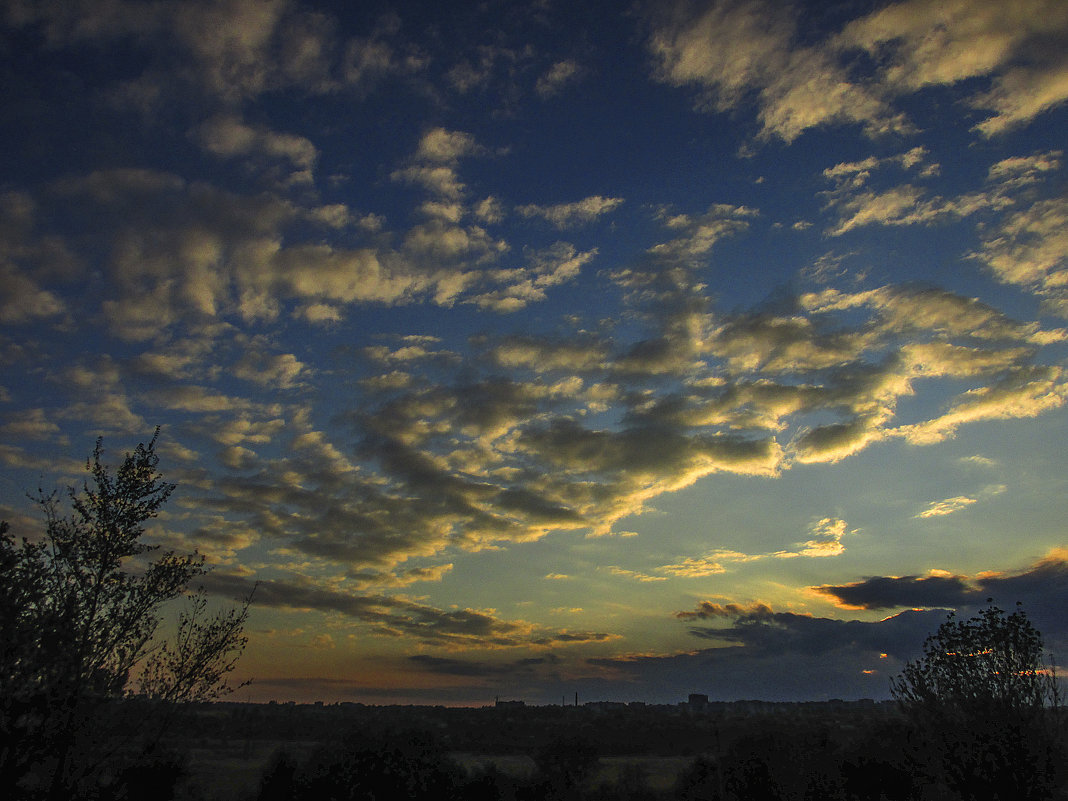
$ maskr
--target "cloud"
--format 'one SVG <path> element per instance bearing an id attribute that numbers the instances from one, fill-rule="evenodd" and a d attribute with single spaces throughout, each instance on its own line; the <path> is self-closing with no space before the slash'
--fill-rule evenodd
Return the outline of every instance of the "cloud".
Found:
<path id="1" fill-rule="evenodd" d="M 400 346 L 395 348 L 385 345 L 366 346 L 360 350 L 360 355 L 367 359 L 386 366 L 411 365 L 422 363 L 455 364 L 461 359 L 458 353 L 442 349 L 435 351 L 434 346 L 440 341 L 435 337 L 401 337 Z"/>
<path id="2" fill-rule="evenodd" d="M 810 527 L 810 533 L 813 538 L 800 545 L 799 556 L 825 557 L 842 555 L 845 549 L 842 543 L 842 537 L 847 534 L 857 533 L 848 529 L 846 521 L 839 518 L 826 517 L 816 522 Z"/>
<path id="3" fill-rule="evenodd" d="M 964 509 L 973 504 L 977 503 L 977 499 L 966 496 L 959 496 L 939 501 L 931 502 L 925 510 L 919 513 L 916 517 L 923 519 L 940 516 L 944 516 L 955 513 Z"/>
<path id="4" fill-rule="evenodd" d="M 466 609 L 443 610 L 400 597 L 380 595 L 359 595 L 303 578 L 295 579 L 261 579 L 254 583 L 256 606 L 296 610 L 312 610 L 336 614 L 368 626 L 373 634 L 390 637 L 405 636 L 428 645 L 457 649 L 482 648 L 506 648 L 535 645 L 548 646 L 612 639 L 614 635 L 597 632 L 554 631 L 521 621 L 506 621 L 482 610 Z M 233 597 L 247 597 L 254 586 L 249 579 L 215 570 L 202 577 L 203 585 L 215 594 Z"/>
<path id="5" fill-rule="evenodd" d="M 601 274 L 607 289 L 623 296 L 625 325 L 471 338 L 469 353 L 445 348 L 433 337 L 395 338 L 336 351 L 347 377 L 367 392 L 337 408 L 338 434 L 311 425 L 297 398 L 333 379 L 310 369 L 307 356 L 278 349 L 265 339 L 236 334 L 230 322 L 279 319 L 286 310 L 317 301 L 350 314 L 354 304 L 434 303 L 448 285 L 451 299 L 492 309 L 521 308 L 581 274 L 595 255 L 564 242 L 525 252 L 516 268 L 484 267 L 466 283 L 449 284 L 457 272 L 424 272 L 376 238 L 348 250 L 293 241 L 294 233 L 323 223 L 310 209 L 270 193 L 245 197 L 152 171 L 110 171 L 68 180 L 58 188 L 73 204 L 119 212 L 119 229 L 98 231 L 112 253 L 110 295 L 101 308 L 124 337 L 151 338 L 129 362 L 88 365 L 65 376 L 74 406 L 43 412 L 58 425 L 83 415 L 103 430 L 143 430 L 145 403 L 181 412 L 183 431 L 218 451 L 227 469 L 221 481 L 190 469 L 183 482 L 203 489 L 205 507 L 258 529 L 263 537 L 309 557 L 338 560 L 370 581 L 407 581 L 394 567 L 414 558 L 439 558 L 447 548 L 472 550 L 537 539 L 565 529 L 607 535 L 621 518 L 644 512 L 654 499 L 717 473 L 774 476 L 798 463 L 839 460 L 893 436 L 917 444 L 942 440 L 968 422 L 1034 415 L 1064 404 L 1064 380 L 1057 368 L 1032 366 L 1042 344 L 1056 339 L 1055 333 L 1020 323 L 973 299 L 929 287 L 887 286 L 859 291 L 824 289 L 748 310 L 719 311 L 708 298 L 699 270 L 715 241 L 749 225 L 756 213 L 740 206 L 712 206 L 701 214 L 657 214 L 667 237 L 631 265 Z M 945 377 L 962 382 L 961 391 L 936 414 L 903 424 L 895 418 L 899 399 L 923 394 L 926 382 Z M 715 551 L 679 556 L 648 576 L 707 576 L 739 560 Z M 757 558 L 839 554 L 843 540 L 830 526 L 799 537 L 780 552 L 742 556 Z M 1037 154 L 996 166 L 996 180 L 1007 183 L 1046 173 L 1055 156 Z M 443 129 L 425 142 L 425 157 L 450 161 L 471 150 L 470 140 Z M 252 403 L 248 395 L 266 384 L 286 391 L 272 404 Z M 842 176 L 879 168 L 858 162 L 836 169 Z M 921 164 L 920 153 L 893 155 L 894 164 Z M 358 226 L 345 235 L 369 236 Z"/>
<path id="6" fill-rule="evenodd" d="M 715 204 L 703 213 L 694 215 L 662 212 L 660 216 L 665 228 L 676 236 L 672 240 L 654 245 L 649 252 L 655 257 L 669 261 L 679 260 L 685 262 L 706 255 L 721 238 L 746 230 L 751 220 L 760 214 L 757 210 L 743 206 L 732 206 L 728 204 Z"/>
<path id="7" fill-rule="evenodd" d="M 391 175 L 392 180 L 421 186 L 440 198 L 455 202 L 465 196 L 466 188 L 457 175 L 458 164 L 463 157 L 485 154 L 485 149 L 479 145 L 471 134 L 465 132 L 436 127 L 428 130 L 422 135 L 409 165 L 395 170 Z"/>
<path id="8" fill-rule="evenodd" d="M 589 223 L 615 210 L 625 201 L 621 198 L 605 197 L 598 195 L 588 197 L 580 201 L 543 206 L 532 204 L 518 206 L 516 210 L 521 216 L 530 218 L 536 217 L 546 220 L 556 227 L 562 229 Z"/>
<path id="9" fill-rule="evenodd" d="M 721 2 L 698 8 L 685 3 L 649 5 L 647 43 L 656 63 L 655 77 L 674 86 L 696 86 L 701 107 L 722 112 L 755 104 L 761 135 L 791 142 L 808 130 L 830 124 L 859 124 L 870 137 L 890 132 L 909 133 L 916 129 L 893 104 L 929 86 L 962 86 L 970 105 L 993 113 L 975 127 L 983 136 L 992 136 L 1028 121 L 1068 99 L 1068 73 L 1061 43 L 1068 28 L 1068 14 L 1056 0 L 1027 0 L 1010 8 L 995 4 L 977 5 L 969 0 L 946 3 L 935 0 L 904 0 L 855 18 L 821 40 L 802 41 L 797 29 L 803 15 L 800 6 L 753 2 Z M 858 50 L 874 61 L 875 74 L 866 80 L 855 78 L 855 57 Z M 977 91 L 963 83 L 983 78 L 991 88 Z"/>
<path id="10" fill-rule="evenodd" d="M 413 568 L 392 572 L 379 571 L 366 569 L 350 571 L 347 577 L 357 582 L 360 587 L 401 587 L 424 581 L 441 582 L 447 574 L 453 570 L 453 563 L 448 563 L 429 567 Z"/>
<path id="11" fill-rule="evenodd" d="M 860 609 L 883 609 L 903 607 L 955 607 L 974 600 L 975 588 L 966 578 L 936 571 L 927 576 L 873 577 L 852 584 L 835 586 L 826 585 L 813 588 L 816 592 L 829 596 L 845 608 Z"/>
<path id="12" fill-rule="evenodd" d="M 18 270 L 14 265 L 0 263 L 0 324 L 15 325 L 58 316 L 66 310 L 66 304 L 54 293 L 41 287 L 32 277 Z"/>
<path id="13" fill-rule="evenodd" d="M 1016 189 L 1035 184 L 1047 178 L 1049 173 L 1060 171 L 1062 164 L 1063 151 L 1056 150 L 1037 153 L 1030 156 L 1019 156 L 1007 158 L 993 164 L 988 171 L 988 183 L 1009 189 Z"/>
<path id="14" fill-rule="evenodd" d="M 301 380 L 310 376 L 314 372 L 310 365 L 300 362 L 295 355 L 288 353 L 274 353 L 256 348 L 249 348 L 235 365 L 233 371 L 235 377 L 261 385 L 282 388 L 290 388 L 296 386 Z"/>
<path id="15" fill-rule="evenodd" d="M 926 157 L 924 148 L 918 147 L 898 156 L 879 159 L 872 157 L 860 162 L 838 164 L 824 171 L 824 177 L 834 182 L 834 188 L 823 195 L 827 198 L 827 207 L 838 211 L 838 221 L 827 233 L 832 236 L 840 236 L 859 227 L 878 225 L 890 226 L 927 225 L 968 217 L 989 210 L 1002 211 L 1020 202 L 1020 192 L 1046 179 L 1060 168 L 1060 151 L 1052 151 L 1027 157 L 1012 157 L 990 165 L 984 189 L 948 198 L 931 194 L 922 186 L 910 182 L 876 190 L 867 187 L 873 171 L 899 166 L 906 171 L 920 166 Z M 928 178 L 939 173 L 939 166 L 931 163 L 921 170 L 920 178 Z"/>
<path id="16" fill-rule="evenodd" d="M 73 203 L 91 201 L 111 215 L 112 223 L 89 233 L 115 254 L 107 266 L 111 281 L 111 294 L 100 304 L 115 333 L 129 339 L 146 339 L 169 327 L 183 324 L 204 326 L 222 317 L 233 316 L 246 320 L 275 319 L 287 300 L 341 303 L 402 301 L 413 292 L 434 292 L 434 279 L 409 270 L 390 255 L 381 257 L 371 248 L 344 249 L 296 242 L 288 247 L 281 243 L 287 229 L 310 220 L 304 209 L 273 195 L 242 196 L 202 184 L 189 184 L 167 173 L 108 171 L 64 182 L 62 189 Z"/>
<path id="17" fill-rule="evenodd" d="M 578 528 L 606 535 L 623 516 L 642 512 L 650 500 L 719 471 L 771 476 L 797 462 L 838 460 L 891 436 L 919 443 L 946 436 L 968 421 L 1031 414 L 1057 406 L 1061 396 L 1051 368 L 1030 368 L 1039 332 L 971 299 L 928 288 L 886 287 L 852 294 L 831 290 L 800 296 L 787 316 L 764 311 L 715 316 L 705 306 L 693 304 L 687 275 L 681 270 L 645 274 L 635 270 L 612 278 L 650 311 L 645 320 L 653 336 L 634 345 L 591 334 L 574 340 L 529 335 L 479 338 L 477 358 L 456 363 L 474 370 L 485 357 L 494 380 L 459 380 L 445 373 L 446 363 L 426 362 L 428 384 L 394 383 L 380 405 L 363 408 L 351 422 L 364 437 L 362 456 L 375 466 L 383 490 L 367 488 L 368 517 L 352 517 L 350 545 L 338 533 L 300 541 L 302 549 L 323 547 L 352 559 L 399 559 L 406 553 L 430 555 L 450 540 L 475 549 L 495 542 L 537 539 L 556 529 Z M 919 423 L 895 424 L 897 400 L 922 391 L 922 381 L 945 376 L 972 382 L 944 411 Z M 830 516 L 791 548 L 752 557 L 840 554 L 848 525 Z M 715 551 L 666 564 L 652 576 L 703 574 L 729 565 L 732 559 Z M 395 347 L 373 346 L 364 353 L 392 369 L 435 352 L 424 344 L 412 343 Z M 386 526 L 369 512 L 393 493 L 426 500 Z M 619 415 L 619 426 L 599 423 L 605 413 Z M 708 363 L 717 365 L 717 380 L 694 379 L 709 374 Z M 847 326 L 838 324 L 839 314 L 852 317 Z M 642 392 L 630 391 L 640 379 Z"/>
<path id="18" fill-rule="evenodd" d="M 721 604 L 703 600 L 694 611 L 681 611 L 676 613 L 676 617 L 683 620 L 727 619 L 731 618 L 769 616 L 773 614 L 773 610 L 767 604 L 757 603 L 746 605 L 742 605 L 734 603 Z"/>
<path id="19" fill-rule="evenodd" d="M 1060 368 L 1034 366 L 1015 370 L 1003 379 L 991 385 L 969 390 L 958 396 L 944 414 L 921 423 L 900 426 L 892 432 L 916 444 L 929 444 L 939 442 L 954 435 L 959 426 L 984 420 L 1013 419 L 1032 417 L 1063 406 L 1068 396 L 1068 385 Z"/>
<path id="20" fill-rule="evenodd" d="M 51 47 L 75 47 L 86 44 L 104 45 L 123 40 L 153 56 L 140 74 L 115 88 L 115 97 L 147 99 L 154 108 L 184 92 L 206 95 L 235 107 L 273 90 L 296 89 L 313 95 L 347 90 L 364 94 L 387 76 L 410 74 L 425 67 L 426 58 L 410 48 L 392 42 L 397 27 L 387 17 L 368 34 L 342 41 L 334 18 L 286 0 L 226 0 L 180 4 L 148 4 L 126 0 L 74 0 L 70 2 L 12 3 L 5 13 L 7 25 L 36 29 Z M 165 58 L 181 68 L 163 73 L 161 65 Z"/>
<path id="21" fill-rule="evenodd" d="M 667 581 L 667 577 L 663 576 L 654 576 L 644 573 L 616 566 L 609 566 L 604 569 L 613 575 L 636 580 L 643 583 Z"/>
<path id="22" fill-rule="evenodd" d="M 463 157 L 480 154 L 485 151 L 477 143 L 471 134 L 460 131 L 453 131 L 440 127 L 435 127 L 425 132 L 419 142 L 415 156 L 415 160 L 436 163 L 453 164 Z"/>
<path id="23" fill-rule="evenodd" d="M 312 173 L 319 156 L 318 150 L 310 140 L 299 135 L 278 133 L 260 126 L 250 126 L 233 114 L 215 115 L 201 125 L 196 132 L 197 139 L 207 151 L 219 157 L 230 158 L 241 156 L 287 161 L 294 171 L 288 176 L 288 183 L 309 183 L 313 181 Z"/>
<path id="24" fill-rule="evenodd" d="M 946 618 L 946 609 L 955 609 L 960 616 L 971 616 L 991 595 L 1004 609 L 1019 600 L 1050 648 L 1064 647 L 1068 633 L 1059 611 L 1068 598 L 1068 551 L 1056 549 L 1030 567 L 1014 573 L 983 573 L 971 578 L 933 570 L 927 576 L 873 577 L 852 584 L 815 586 L 814 590 L 833 599 L 842 609 L 907 609 L 880 620 L 839 619 L 772 610 L 767 604 L 702 601 L 693 609 L 676 613 L 676 618 L 689 624 L 690 634 L 715 646 L 678 653 L 656 654 L 628 654 L 587 660 L 591 665 L 607 671 L 611 681 L 624 681 L 630 693 L 655 692 L 664 686 L 697 688 L 716 699 L 757 698 L 772 700 L 809 700 L 819 698 L 887 698 L 890 680 L 907 662 L 920 656 L 923 643 Z"/>
<path id="25" fill-rule="evenodd" d="M 876 610 L 909 607 L 933 608 L 940 607 L 967 611 L 983 605 L 990 596 L 1004 608 L 1019 601 L 1027 611 L 1033 610 L 1035 624 L 1054 643 L 1063 641 L 1068 633 L 1058 614 L 1068 594 L 1068 552 L 1058 547 L 1027 568 L 1012 572 L 984 572 L 974 576 L 960 575 L 934 570 L 925 576 L 873 576 L 857 582 L 841 585 L 820 585 L 811 589 L 832 599 L 843 608 Z"/>
<path id="26" fill-rule="evenodd" d="M 691 558 L 685 559 L 679 563 L 659 566 L 657 570 L 679 578 L 700 578 L 723 573 L 725 569 L 720 561 L 713 558 Z"/>
<path id="27" fill-rule="evenodd" d="M 61 206 L 71 209 L 70 220 L 85 221 L 85 227 L 64 236 L 83 237 L 90 248 L 105 255 L 98 266 L 108 277 L 103 293 L 83 296 L 82 303 L 99 303 L 99 309 L 76 309 L 80 314 L 102 314 L 112 333 L 130 342 L 145 342 L 161 335 L 219 336 L 221 323 L 243 324 L 273 321 L 287 313 L 311 322 L 338 322 L 357 305 L 431 303 L 447 306 L 463 301 L 506 313 L 546 300 L 553 289 L 574 280 L 596 256 L 596 249 L 582 251 L 565 242 L 525 250 L 520 265 L 501 266 L 511 247 L 479 225 L 452 222 L 441 216 L 421 221 L 394 238 L 364 226 L 364 217 L 344 206 L 299 203 L 272 192 L 244 195 L 158 171 L 120 169 L 63 179 L 54 186 Z M 28 268 L 9 262 L 5 268 L 0 252 L 0 313 L 5 285 L 22 300 L 11 304 L 10 323 L 69 311 L 54 292 L 40 285 Z M 445 183 L 433 191 L 463 194 L 452 165 L 412 165 L 419 177 L 444 175 Z M 424 146 L 438 157 L 450 158 L 467 148 L 449 137 Z M 25 248 L 41 248 L 49 241 L 63 241 L 47 231 L 31 232 Z M 322 235 L 324 228 L 343 240 L 346 244 L 328 244 Z"/>
<path id="28" fill-rule="evenodd" d="M 978 108 L 994 112 L 990 117 L 974 127 L 985 137 L 996 136 L 1030 122 L 1035 117 L 1046 111 L 1062 104 L 1068 99 L 1068 62 L 1061 54 L 1059 63 L 1041 64 L 1036 67 L 1010 69 L 997 80 L 993 89 L 974 98 L 973 105 Z M 1068 26 L 1061 20 L 1058 32 L 1062 38 Z"/>
<path id="29" fill-rule="evenodd" d="M 562 371 L 567 372 L 586 372 L 605 366 L 608 355 L 607 343 L 589 336 L 555 339 L 543 337 L 512 335 L 496 340 L 488 355 L 498 366 L 514 369 L 530 369 L 540 372 Z"/>
<path id="30" fill-rule="evenodd" d="M 0 427 L 0 434 L 10 439 L 19 439 L 42 440 L 51 439 L 62 433 L 59 427 L 54 421 L 49 420 L 45 410 L 37 408 L 10 412 L 3 416 L 5 421 Z"/>
<path id="31" fill-rule="evenodd" d="M 820 558 L 838 556 L 846 551 L 841 538 L 847 534 L 854 534 L 857 530 L 849 530 L 846 522 L 839 518 L 826 517 L 814 522 L 809 526 L 810 540 L 794 543 L 791 547 L 762 553 L 747 553 L 726 549 L 716 549 L 704 556 L 696 558 L 687 558 L 678 563 L 658 567 L 656 571 L 680 578 L 700 578 L 727 572 L 727 565 L 740 564 L 764 560 L 769 558 L 790 559 L 799 557 Z M 737 610 L 736 606 L 730 605 L 726 608 Z"/>
<path id="32" fill-rule="evenodd" d="M 866 307 L 874 311 L 877 334 L 930 332 L 932 336 L 944 338 L 969 336 L 981 341 L 1003 339 L 1028 341 L 1035 332 L 1035 327 L 1016 322 L 992 307 L 974 298 L 969 298 L 940 288 L 909 285 L 898 285 L 851 293 L 832 289 L 814 293 L 804 293 L 799 298 L 799 305 L 808 312 L 817 314 Z M 874 344 L 871 339 L 861 344 Z"/>
<path id="33" fill-rule="evenodd" d="M 656 212 L 661 240 L 633 262 L 599 274 L 605 289 L 623 298 L 621 317 L 590 330 L 564 323 L 550 335 L 473 336 L 464 354 L 427 337 L 373 341 L 337 350 L 339 373 L 366 392 L 335 408 L 340 430 L 327 435 L 299 414 L 298 398 L 334 380 L 309 368 L 308 356 L 238 332 L 239 326 L 286 319 L 318 304 L 341 318 L 366 305 L 469 303 L 496 312 L 525 308 L 589 271 L 597 253 L 562 241 L 514 254 L 471 220 L 466 195 L 455 201 L 460 223 L 435 216 L 399 232 L 368 231 L 357 211 L 287 198 L 273 191 L 246 196 L 156 170 L 109 170 L 67 179 L 49 189 L 92 224 L 79 233 L 108 255 L 99 313 L 137 354 L 124 364 L 88 365 L 67 377 L 71 389 L 90 387 L 62 411 L 43 409 L 58 425 L 82 416 L 103 430 L 142 429 L 149 404 L 180 412 L 184 432 L 222 460 L 223 480 L 189 469 L 187 482 L 202 489 L 206 509 L 235 518 L 304 557 L 338 560 L 368 582 L 397 587 L 416 576 L 394 568 L 413 558 L 440 559 L 443 552 L 531 541 L 565 529 L 608 535 L 619 520 L 645 511 L 654 499 L 717 473 L 774 476 L 798 463 L 838 460 L 893 437 L 917 444 L 945 439 L 968 422 L 1034 415 L 1063 405 L 1066 384 L 1058 368 L 1033 366 L 1041 347 L 1060 335 L 1012 319 L 977 300 L 930 287 L 887 286 L 855 291 L 826 288 L 744 310 L 715 309 L 705 284 L 709 253 L 726 237 L 746 230 L 760 215 L 748 207 L 717 204 L 697 213 Z M 468 134 L 434 127 L 423 133 L 410 166 L 450 169 L 482 150 Z M 1034 188 L 1058 168 L 1059 155 L 1049 152 L 999 161 L 990 168 L 990 185 Z M 790 537 L 784 550 L 746 558 L 840 554 L 844 522 L 829 517 L 827 528 Z M 902 424 L 896 406 L 942 377 L 961 382 L 960 392 L 936 413 Z M 929 166 L 924 153 L 914 151 L 838 164 L 830 172 L 843 184 L 887 167 L 921 171 Z M 713 549 L 647 570 L 652 577 L 713 575 L 733 560 Z M 12 199 L 12 226 L 33 218 L 31 198 Z M 286 390 L 271 405 L 249 401 L 258 385 Z M 23 225 L 24 239 L 31 247 L 48 234 Z M 344 246 L 323 244 L 323 234 L 343 234 Z"/>
<path id="34" fill-rule="evenodd" d="M 570 243 L 558 242 L 548 248 L 527 252 L 527 267 L 494 271 L 490 277 L 500 288 L 474 296 L 471 302 L 481 307 L 504 313 L 517 311 L 532 303 L 545 300 L 549 289 L 574 280 L 580 273 L 583 267 L 596 257 L 598 250 L 579 251 Z"/>
<path id="35" fill-rule="evenodd" d="M 391 175 L 392 180 L 418 185 L 444 198 L 455 200 L 461 198 L 464 193 L 465 187 L 457 176 L 455 169 L 451 166 L 433 165 L 411 165 L 394 171 Z"/>
<path id="36" fill-rule="evenodd" d="M 950 85 L 985 76 L 993 76 L 993 88 L 973 94 L 970 102 L 977 108 L 993 111 L 992 116 L 975 126 L 985 137 L 1001 133 L 1068 99 L 1063 47 L 1058 46 L 1068 28 L 1068 12 L 1054 0 L 1025 0 L 1009 8 L 998 4 L 977 4 L 963 0 L 943 4 L 934 0 L 908 0 L 885 7 L 846 25 L 835 44 L 842 49 L 859 48 L 882 59 L 879 70 L 880 83 L 895 94 L 908 94 L 930 85 Z"/>
<path id="37" fill-rule="evenodd" d="M 900 670 L 906 660 L 919 656 L 923 641 L 944 618 L 944 611 L 904 612 L 880 621 L 841 620 L 774 611 L 763 604 L 745 605 L 700 604 L 694 613 L 682 613 L 679 618 L 691 622 L 690 633 L 701 641 L 715 641 L 717 646 L 667 654 L 630 654 L 586 660 L 591 665 L 607 672 L 608 681 L 625 683 L 628 693 L 659 695 L 664 687 L 690 687 L 706 693 L 713 699 L 809 700 L 835 698 L 887 698 L 890 677 Z M 714 626 L 692 626 L 694 620 L 716 622 Z"/>
<path id="38" fill-rule="evenodd" d="M 37 205 L 33 197 L 23 192 L 8 191 L 0 194 L 0 325 L 20 325 L 62 316 L 68 308 L 60 294 L 45 287 L 48 276 L 72 277 L 82 272 L 81 262 L 59 238 L 38 234 Z"/>
<path id="39" fill-rule="evenodd" d="M 722 112 L 754 101 L 759 107 L 758 117 L 765 137 L 776 136 L 789 143 L 810 128 L 831 123 L 860 123 L 870 134 L 910 129 L 901 115 L 893 113 L 884 100 L 865 87 L 850 81 L 831 48 L 816 46 L 804 47 L 796 39 L 797 12 L 793 7 L 761 2 L 722 2 L 693 13 L 686 4 L 675 4 L 671 11 L 653 17 L 648 45 L 657 63 L 656 78 L 676 86 L 697 85 L 702 92 L 700 105 Z"/>
<path id="40" fill-rule="evenodd" d="M 1068 318 L 1068 256 L 1068 198 L 1053 198 L 1038 201 L 1027 207 L 1005 216 L 984 235 L 981 248 L 970 255 L 977 261 L 987 266 L 1001 282 L 1028 288 L 1044 299 L 1049 311 Z"/>
<path id="41" fill-rule="evenodd" d="M 575 60 L 565 59 L 554 63 L 547 72 L 538 79 L 535 85 L 535 91 L 539 97 L 546 99 L 554 96 L 562 91 L 563 87 L 580 77 L 582 71 L 580 66 Z"/>

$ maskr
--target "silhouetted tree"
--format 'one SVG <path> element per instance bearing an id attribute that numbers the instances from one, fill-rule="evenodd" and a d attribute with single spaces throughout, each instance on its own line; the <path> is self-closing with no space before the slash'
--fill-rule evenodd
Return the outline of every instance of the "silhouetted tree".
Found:
<path id="1" fill-rule="evenodd" d="M 169 644 L 157 637 L 162 604 L 185 595 L 190 582 L 204 572 L 202 557 L 168 552 L 152 560 L 149 555 L 155 548 L 141 542 L 144 522 L 155 517 L 175 489 L 157 472 L 157 431 L 147 445 L 142 443 L 113 471 L 104 463 L 101 440 L 85 464 L 89 478 L 67 492 L 71 513 L 63 515 L 57 493 L 38 492 L 35 498 L 46 522 L 43 540 L 14 542 L 3 523 L 0 537 L 0 786 L 24 793 L 36 782 L 37 791 L 56 799 L 77 797 L 79 783 L 104 769 L 108 747 L 115 745 L 108 722 L 121 724 L 127 736 L 147 734 L 144 724 L 165 722 L 165 716 L 138 714 L 141 731 L 132 730 L 130 717 L 123 718 L 109 703 L 137 690 L 155 701 L 138 709 L 158 711 L 177 702 L 215 698 L 229 690 L 226 679 L 245 645 L 243 630 L 249 603 L 210 618 L 203 596 L 194 596 L 192 606 L 180 619 L 174 639 Z M 128 763 L 110 766 L 106 783 L 136 775 Z M 130 750 L 127 742 L 115 752 Z"/>
<path id="2" fill-rule="evenodd" d="M 963 799 L 1017 799 L 1021 801 L 1050 798 L 1059 743 L 1058 696 L 1056 677 L 1044 660 L 1042 636 L 1019 607 L 1009 616 L 988 599 L 989 605 L 968 621 L 957 620 L 953 613 L 924 644 L 923 657 L 906 665 L 901 676 L 891 684 L 891 691 L 915 727 L 917 739 L 912 755 L 929 780 L 936 782 Z"/>

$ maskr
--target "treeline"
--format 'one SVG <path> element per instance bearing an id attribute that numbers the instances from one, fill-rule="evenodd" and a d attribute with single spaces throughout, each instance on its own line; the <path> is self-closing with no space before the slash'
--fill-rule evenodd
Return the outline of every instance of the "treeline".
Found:
<path id="1" fill-rule="evenodd" d="M 190 706 L 174 724 L 173 733 L 187 741 L 217 740 L 226 741 L 254 740 L 316 742 L 333 732 L 352 730 L 375 731 L 403 729 L 433 731 L 437 740 L 450 751 L 502 755 L 528 755 L 566 732 L 596 743 L 601 756 L 649 755 L 692 756 L 715 749 L 726 731 L 743 733 L 760 729 L 769 717 L 792 727 L 823 727 L 837 731 L 842 737 L 871 728 L 872 724 L 901 716 L 893 704 L 811 703 L 767 705 L 766 711 L 754 713 L 748 704 L 725 704 L 713 711 L 692 713 L 678 707 L 636 705 L 610 708 L 548 706 L 464 708 L 403 706 L 248 704 L 225 703 Z"/>

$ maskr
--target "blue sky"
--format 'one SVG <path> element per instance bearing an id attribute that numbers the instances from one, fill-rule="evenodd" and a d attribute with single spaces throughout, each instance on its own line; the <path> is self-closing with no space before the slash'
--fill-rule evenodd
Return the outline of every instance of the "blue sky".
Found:
<path id="1" fill-rule="evenodd" d="M 1068 644 L 1063 618 L 1068 578 L 1065 481 L 1068 200 L 1065 191 L 1068 7 L 1063 2 L 617 3 L 318 3 L 277 0 L 5 2 L 0 3 L 0 139 L 0 510 L 19 533 L 39 530 L 24 491 L 74 483 L 98 435 L 116 459 L 162 425 L 161 468 L 180 489 L 149 535 L 164 547 L 201 551 L 213 566 L 206 585 L 223 602 L 259 584 L 242 673 L 256 679 L 242 698 L 476 704 L 501 696 L 547 703 L 570 697 L 671 702 L 697 691 L 718 698 L 878 697 L 951 608 L 967 615 L 990 596 L 1008 609 L 1021 600 L 1057 654 Z"/>

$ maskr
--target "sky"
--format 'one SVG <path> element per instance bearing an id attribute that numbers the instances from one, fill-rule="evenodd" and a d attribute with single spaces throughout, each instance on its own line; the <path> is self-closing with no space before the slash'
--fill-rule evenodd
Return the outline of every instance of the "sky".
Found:
<path id="1" fill-rule="evenodd" d="M 256 591 L 236 700 L 481 705 L 498 698 L 539 703 L 609 700 L 673 703 L 698 692 L 717 700 L 879 698 L 951 610 L 970 616 L 990 598 L 1009 611 L 1020 601 L 1054 655 L 1068 661 L 1068 374 L 1068 141 L 1068 5 L 1061 0 L 841 0 L 837 2 L 318 2 L 287 0 L 0 0 L 0 513 L 20 537 L 41 530 L 27 491 L 78 484 L 97 436 L 113 464 L 161 425 L 159 469 L 179 487 L 145 536 L 163 548 L 202 553 L 212 568 L 203 585 L 220 605 Z"/>

